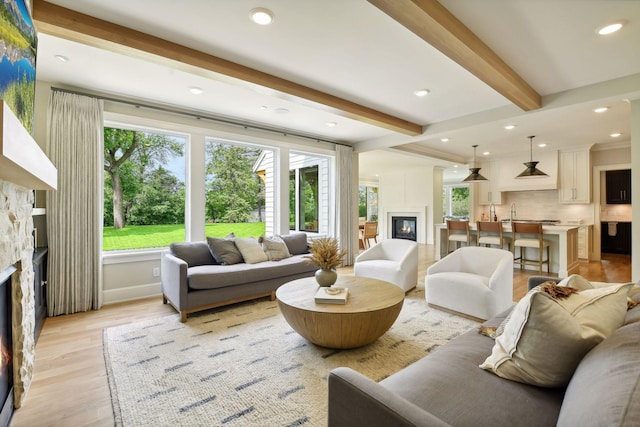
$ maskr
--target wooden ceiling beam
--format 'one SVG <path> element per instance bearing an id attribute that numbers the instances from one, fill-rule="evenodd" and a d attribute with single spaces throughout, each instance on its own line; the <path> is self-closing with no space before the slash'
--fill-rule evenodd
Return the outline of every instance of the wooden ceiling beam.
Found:
<path id="1" fill-rule="evenodd" d="M 372 4 L 470 72 L 516 105 L 526 111 L 541 108 L 541 96 L 521 77 L 468 28 L 436 0 L 367 0 Z"/>
<path id="2" fill-rule="evenodd" d="M 173 67 L 188 72 L 212 78 L 218 78 L 222 75 L 268 88 L 294 97 L 304 103 L 315 103 L 327 111 L 365 123 L 411 136 L 422 134 L 422 126 L 408 121 L 302 85 L 163 39 L 40 0 L 33 0 L 33 18 L 39 32 L 95 47 Z"/>

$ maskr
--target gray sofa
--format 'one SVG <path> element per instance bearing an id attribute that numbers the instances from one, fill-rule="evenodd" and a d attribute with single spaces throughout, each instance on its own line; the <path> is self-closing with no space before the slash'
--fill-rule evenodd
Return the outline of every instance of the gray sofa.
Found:
<path id="1" fill-rule="evenodd" d="M 164 304 L 169 303 L 180 313 L 182 323 L 186 321 L 187 314 L 233 303 L 269 296 L 274 299 L 276 290 L 280 285 L 299 278 L 313 276 L 317 268 L 307 263 L 300 253 L 278 261 L 267 261 L 251 264 L 242 262 L 230 265 L 221 265 L 216 262 L 209 249 L 207 242 L 173 243 L 168 250 L 161 252 L 161 284 Z"/>
<path id="2" fill-rule="evenodd" d="M 583 358 L 566 388 L 543 388 L 503 379 L 478 367 L 491 352 L 494 340 L 473 330 L 453 340 L 430 355 L 377 383 L 349 368 L 339 368 L 332 371 L 328 378 L 329 398 L 328 425 L 332 427 L 361 425 L 372 426 L 632 426 L 640 426 L 640 305 L 627 312 L 625 324 L 594 348 Z M 488 326 L 497 327 L 506 315 L 506 312 L 484 323 Z"/>

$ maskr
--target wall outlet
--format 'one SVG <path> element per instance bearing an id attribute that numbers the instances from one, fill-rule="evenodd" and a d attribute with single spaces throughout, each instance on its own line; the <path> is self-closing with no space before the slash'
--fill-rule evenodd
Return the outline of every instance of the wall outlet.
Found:
<path id="1" fill-rule="evenodd" d="M 160 275 L 160 269 L 158 267 L 154 267 L 152 271 L 153 277 L 159 277 Z"/>

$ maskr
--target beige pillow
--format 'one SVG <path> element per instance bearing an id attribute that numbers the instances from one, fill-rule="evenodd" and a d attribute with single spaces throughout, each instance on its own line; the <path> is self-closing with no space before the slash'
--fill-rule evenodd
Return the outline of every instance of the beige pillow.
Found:
<path id="1" fill-rule="evenodd" d="M 480 367 L 490 371 L 501 377 L 524 383 L 547 387 L 559 387 L 567 384 L 579 362 L 587 352 L 623 324 L 626 313 L 627 294 L 631 284 L 619 284 L 608 287 L 584 290 L 571 295 L 565 299 L 555 299 L 548 294 L 537 289 L 533 289 L 517 304 L 504 328 L 504 333 L 497 337 L 491 354 Z"/>
<path id="2" fill-rule="evenodd" d="M 258 242 L 256 238 L 251 237 L 247 238 L 235 238 L 235 244 L 238 249 L 242 255 L 242 257 L 246 263 L 253 264 L 263 262 L 268 260 L 267 256 Z"/>
<path id="3" fill-rule="evenodd" d="M 286 258 L 291 257 L 291 255 L 286 244 L 282 239 L 277 236 L 272 237 L 261 237 L 260 242 L 262 243 L 263 249 L 267 256 L 269 260 L 278 261 Z"/>
<path id="4" fill-rule="evenodd" d="M 595 286 L 589 281 L 583 277 L 577 274 L 573 274 L 565 278 L 558 282 L 558 286 L 563 286 L 575 288 L 582 291 L 582 290 L 593 289 Z"/>

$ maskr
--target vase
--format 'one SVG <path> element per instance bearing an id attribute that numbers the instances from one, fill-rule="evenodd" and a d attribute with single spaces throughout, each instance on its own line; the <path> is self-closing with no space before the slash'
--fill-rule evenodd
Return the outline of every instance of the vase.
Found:
<path id="1" fill-rule="evenodd" d="M 315 274 L 315 278 L 320 287 L 327 287 L 331 286 L 336 282 L 337 278 L 337 272 L 332 269 L 318 269 Z"/>

